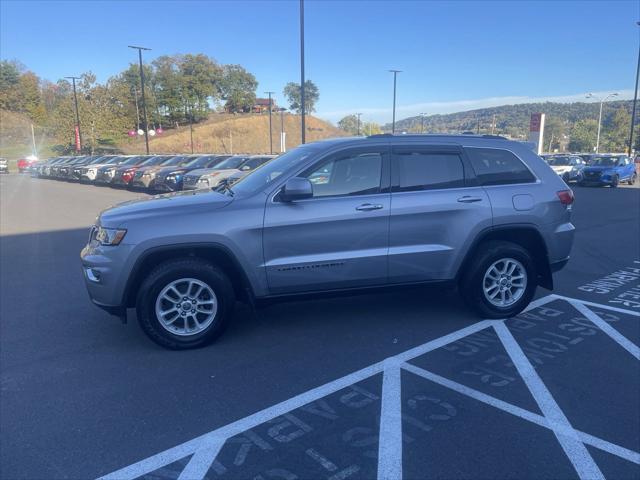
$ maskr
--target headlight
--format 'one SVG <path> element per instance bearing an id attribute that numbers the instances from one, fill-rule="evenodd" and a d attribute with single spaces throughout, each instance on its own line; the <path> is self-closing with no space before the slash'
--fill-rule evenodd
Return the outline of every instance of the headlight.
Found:
<path id="1" fill-rule="evenodd" d="M 203 184 L 209 185 L 209 179 L 204 177 L 198 180 L 198 184 L 200 184 L 205 185 Z"/>
<path id="2" fill-rule="evenodd" d="M 121 242 L 124 237 L 126 233 L 126 229 L 115 229 L 109 228 L 99 227 L 95 236 L 96 240 L 103 245 L 109 246 L 113 246 L 117 245 Z"/>

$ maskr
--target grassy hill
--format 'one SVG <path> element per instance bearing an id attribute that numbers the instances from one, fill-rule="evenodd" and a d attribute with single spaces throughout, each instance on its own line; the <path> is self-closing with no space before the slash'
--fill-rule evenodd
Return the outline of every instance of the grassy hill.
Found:
<path id="1" fill-rule="evenodd" d="M 230 114 L 212 114 L 209 120 L 193 125 L 194 152 L 234 153 L 269 153 L 269 119 L 267 114 L 236 115 Z M 150 139 L 150 151 L 158 153 L 179 153 L 190 152 L 190 125 L 183 125 L 175 129 L 167 130 L 161 135 Z M 339 136 L 345 136 L 346 133 L 330 124 L 311 116 L 306 116 L 306 142 Z M 300 119 L 299 115 L 285 114 L 284 119 L 284 129 L 286 133 L 286 145 L 289 150 L 301 143 L 300 128 Z M 144 151 L 144 137 L 126 140 L 118 146 L 127 153 L 139 153 Z M 280 114 L 273 114 L 272 121 L 273 152 L 279 152 L 280 144 Z"/>
<path id="2" fill-rule="evenodd" d="M 31 122 L 27 116 L 21 113 L 12 112 L 4 110 L 0 110 L 0 157 L 7 158 L 11 160 L 15 160 L 32 154 Z M 51 142 L 49 138 L 43 137 L 44 130 L 37 127 L 35 129 L 36 145 L 41 156 L 47 156 L 52 154 L 49 146 Z"/>
<path id="3" fill-rule="evenodd" d="M 424 120 L 425 132 L 431 133 L 440 132 L 454 133 L 466 131 L 476 132 L 479 126 L 480 133 L 491 133 L 492 125 L 495 121 L 494 133 L 508 135 L 514 138 L 523 137 L 528 134 L 529 121 L 531 113 L 541 112 L 546 114 L 547 124 L 551 118 L 559 120 L 569 127 L 581 120 L 598 118 L 599 104 L 582 102 L 568 103 L 558 103 L 547 102 L 539 103 L 508 105 L 473 110 L 448 114 L 428 115 Z M 607 103 L 603 112 L 603 125 L 607 124 L 614 111 L 622 107 L 631 113 L 632 101 L 613 101 Z M 419 132 L 421 127 L 421 118 L 417 116 L 396 121 L 396 131 Z M 391 131 L 391 124 L 385 124 L 382 130 Z"/>

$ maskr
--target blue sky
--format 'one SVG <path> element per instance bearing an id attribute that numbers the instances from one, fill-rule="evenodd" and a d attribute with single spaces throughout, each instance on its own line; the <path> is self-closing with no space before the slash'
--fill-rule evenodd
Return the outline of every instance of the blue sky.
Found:
<path id="1" fill-rule="evenodd" d="M 622 98 L 632 98 L 640 30 L 634 23 L 640 19 L 640 1 L 497 1 L 305 1 L 306 73 L 321 89 L 316 115 L 334 121 L 349 113 L 364 112 L 363 119 L 384 122 L 391 120 L 392 82 L 390 67 L 404 71 L 398 75 L 398 119 L 421 112 L 444 113 L 496 105 L 549 99 L 562 101 L 583 100 L 585 92 L 620 92 Z M 52 81 L 91 70 L 102 81 L 124 69 L 137 55 L 127 45 L 142 45 L 154 49 L 145 54 L 146 61 L 163 54 L 204 53 L 223 63 L 239 63 L 253 73 L 259 81 L 258 95 L 267 90 L 277 91 L 276 99 L 281 101 L 283 86 L 290 81 L 299 81 L 299 56 L 298 1 L 70 1 L 0 1 L 0 56 L 4 59 L 18 59 L 37 74 Z"/>

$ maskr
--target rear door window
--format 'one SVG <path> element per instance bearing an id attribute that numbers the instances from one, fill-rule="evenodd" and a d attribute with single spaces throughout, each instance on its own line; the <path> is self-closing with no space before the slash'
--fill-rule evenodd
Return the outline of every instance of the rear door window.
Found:
<path id="1" fill-rule="evenodd" d="M 395 171 L 396 184 L 393 191 L 403 192 L 453 188 L 465 187 L 464 167 L 460 155 L 454 152 L 431 152 L 418 148 L 412 150 L 406 146 L 399 149 L 394 149 L 392 167 Z"/>
<path id="2" fill-rule="evenodd" d="M 517 156 L 511 152 L 503 149 L 466 147 L 465 149 L 475 171 L 479 184 L 484 186 L 514 184 L 529 183 L 535 182 L 535 177 L 531 172 Z"/>

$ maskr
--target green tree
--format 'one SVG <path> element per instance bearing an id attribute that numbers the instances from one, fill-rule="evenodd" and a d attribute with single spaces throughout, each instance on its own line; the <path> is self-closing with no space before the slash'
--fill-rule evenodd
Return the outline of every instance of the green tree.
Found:
<path id="1" fill-rule="evenodd" d="M 355 136 L 358 132 L 358 120 L 357 116 L 352 114 L 353 115 L 348 115 L 342 118 L 338 123 L 338 127 L 348 133 Z"/>
<path id="2" fill-rule="evenodd" d="M 568 149 L 573 152 L 593 152 L 595 147 L 597 131 L 597 121 L 593 119 L 586 119 L 584 120 L 580 120 L 575 123 L 570 133 L 570 140 L 568 145 Z"/>
<path id="3" fill-rule="evenodd" d="M 190 111 L 192 108 L 198 119 L 206 118 L 209 110 L 209 100 L 216 100 L 220 95 L 220 87 L 223 76 L 223 69 L 214 60 L 203 54 L 187 54 L 182 57 L 179 66 L 181 77 L 181 91 L 183 100 Z"/>
<path id="4" fill-rule="evenodd" d="M 255 77 L 240 65 L 225 65 L 223 68 L 223 73 L 221 85 L 221 98 L 226 101 L 225 106 L 229 112 L 246 112 L 250 111 L 256 100 L 256 91 L 258 83 Z"/>
<path id="5" fill-rule="evenodd" d="M 289 103 L 289 109 L 297 113 L 301 113 L 301 91 L 300 84 L 289 82 L 285 87 L 283 93 Z M 315 111 L 315 105 L 319 99 L 319 88 L 310 80 L 305 80 L 305 113 L 311 113 Z"/>
<path id="6" fill-rule="evenodd" d="M 543 143 L 542 142 L 543 151 L 552 152 L 556 149 L 559 149 L 565 134 L 565 124 L 560 118 L 553 116 L 549 116 L 546 120 L 544 128 Z"/>
<path id="7" fill-rule="evenodd" d="M 374 122 L 364 122 L 361 127 L 361 130 L 362 134 L 367 135 L 374 135 L 383 133 L 383 132 L 380 125 Z"/>
<path id="8" fill-rule="evenodd" d="M 19 109 L 20 96 L 19 87 L 20 77 L 21 73 L 19 67 L 16 62 L 4 61 L 4 60 L 0 62 L 0 108 L 7 110 L 16 111 Z"/>
<path id="9" fill-rule="evenodd" d="M 600 151 L 619 152 L 626 152 L 628 147 L 628 140 L 631 117 L 630 113 L 625 108 L 617 108 L 613 114 L 608 117 L 602 128 L 601 135 L 601 146 Z"/>

